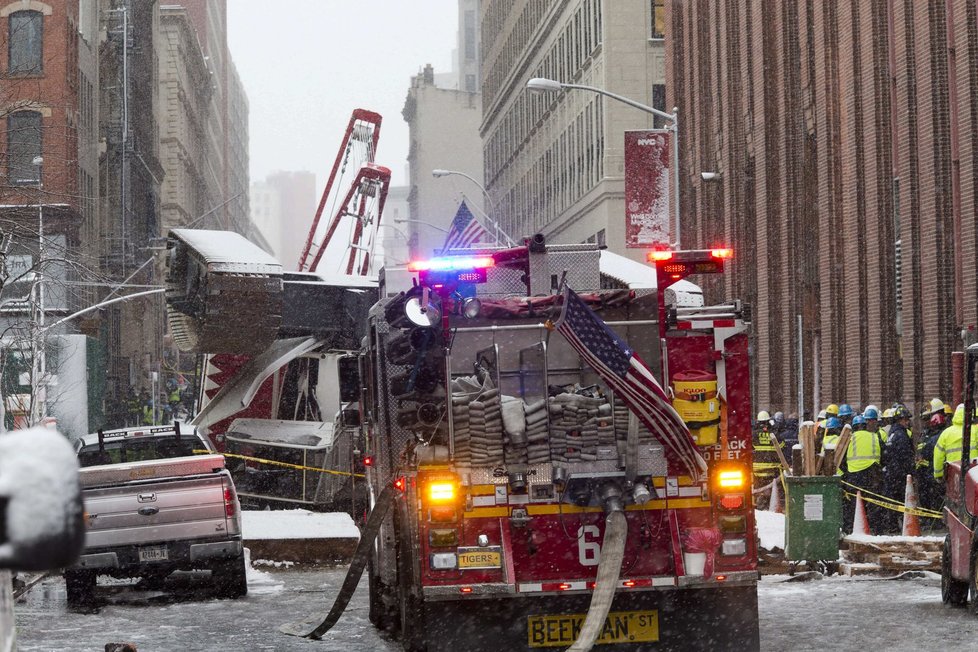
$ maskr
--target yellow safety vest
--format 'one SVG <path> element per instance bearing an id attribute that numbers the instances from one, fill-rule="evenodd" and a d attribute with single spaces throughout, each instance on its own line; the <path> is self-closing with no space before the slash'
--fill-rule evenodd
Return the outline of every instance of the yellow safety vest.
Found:
<path id="1" fill-rule="evenodd" d="M 879 464 L 882 446 L 878 433 L 865 430 L 861 430 L 851 433 L 846 459 L 849 472 L 858 472 L 869 468 L 874 464 Z"/>

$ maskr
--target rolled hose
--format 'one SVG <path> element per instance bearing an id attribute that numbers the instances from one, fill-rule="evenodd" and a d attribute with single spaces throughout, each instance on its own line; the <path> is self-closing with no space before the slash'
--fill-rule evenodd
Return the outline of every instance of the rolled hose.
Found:
<path id="1" fill-rule="evenodd" d="M 591 597 L 591 601 L 583 624 L 577 639 L 567 652 L 583 652 L 591 650 L 604 627 L 614 597 L 621 571 L 627 533 L 627 523 L 623 511 L 611 511 L 606 518 L 604 536 L 602 543 L 595 587 Z"/>

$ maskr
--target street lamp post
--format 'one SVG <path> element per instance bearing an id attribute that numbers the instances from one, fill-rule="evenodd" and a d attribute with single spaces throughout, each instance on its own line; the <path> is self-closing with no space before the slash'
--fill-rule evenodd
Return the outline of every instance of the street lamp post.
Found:
<path id="1" fill-rule="evenodd" d="M 675 192 L 674 215 L 676 242 L 676 247 L 680 247 L 680 227 L 679 192 L 680 173 L 679 168 L 679 134 L 678 107 L 674 107 L 671 114 L 612 92 L 600 88 L 584 85 L 565 83 L 545 78 L 532 78 L 527 83 L 527 88 L 532 91 L 541 92 L 553 92 L 565 89 L 574 89 L 585 90 L 609 97 L 632 107 L 651 114 L 669 122 L 673 141 L 673 160 Z"/>
<path id="2" fill-rule="evenodd" d="M 33 378 L 33 389 L 34 394 L 31 404 L 32 412 L 36 411 L 31 420 L 34 424 L 39 423 L 45 414 L 46 391 L 44 377 L 46 373 L 46 366 L 45 353 L 42 339 L 45 328 L 44 287 L 44 238 L 43 199 L 42 195 L 43 187 L 41 172 L 43 163 L 43 156 L 35 156 L 31 162 L 36 169 L 37 188 L 38 228 L 38 256 L 36 277 L 38 316 L 35 335 L 32 339 L 32 347 L 34 351 L 31 367 L 37 370 Z"/>
<path id="3" fill-rule="evenodd" d="M 450 230 L 430 222 L 423 220 L 417 219 L 399 218 L 395 218 L 394 221 L 396 223 L 413 223 L 425 225 L 429 227 L 447 234 Z"/>
<path id="4" fill-rule="evenodd" d="M 496 242 L 500 242 L 500 235 L 505 237 L 507 246 L 515 244 L 510 236 L 501 229 L 496 218 L 498 214 L 496 207 L 490 195 L 486 189 L 481 183 L 471 176 L 463 172 L 443 169 L 435 169 L 431 171 L 433 177 L 438 178 L 453 175 L 461 176 L 467 179 L 477 186 L 486 198 L 490 207 L 491 215 L 487 215 L 488 219 L 492 222 L 496 232 Z"/>

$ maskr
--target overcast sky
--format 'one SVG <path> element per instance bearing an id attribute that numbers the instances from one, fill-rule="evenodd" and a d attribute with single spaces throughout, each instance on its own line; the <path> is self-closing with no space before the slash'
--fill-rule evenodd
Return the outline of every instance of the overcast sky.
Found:
<path id="1" fill-rule="evenodd" d="M 457 30 L 457 0 L 276 0 L 228 0 L 228 44 L 248 96 L 250 115 L 250 169 L 253 182 L 276 170 L 308 170 L 317 174 L 317 199 L 336 154 L 353 108 L 365 108 L 383 115 L 377 162 L 392 169 L 392 185 L 405 185 L 408 130 L 401 113 L 411 76 L 430 62 L 438 73 L 450 71 Z"/>

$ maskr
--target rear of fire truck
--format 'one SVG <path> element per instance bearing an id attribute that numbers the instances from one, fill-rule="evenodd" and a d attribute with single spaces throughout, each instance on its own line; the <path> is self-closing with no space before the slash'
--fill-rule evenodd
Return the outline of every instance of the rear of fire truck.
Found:
<path id="1" fill-rule="evenodd" d="M 602 289 L 598 249 L 591 245 L 546 245 L 539 237 L 525 246 L 416 263 L 413 287 L 382 299 L 371 311 L 361 367 L 368 483 L 375 498 L 392 483 L 397 495 L 369 556 L 370 620 L 398 632 L 409 650 L 489 650 L 601 645 L 606 650 L 683 649 L 754 649 L 758 647 L 755 528 L 750 498 L 751 444 L 747 325 L 739 302 L 711 308 L 667 305 L 665 287 L 692 274 L 721 272 L 729 251 L 657 252 L 647 274 L 658 281 L 657 290 Z M 607 354 L 604 330 L 657 377 L 683 422 L 674 432 L 652 434 L 639 406 L 644 399 L 587 360 Z M 571 294 L 584 315 L 598 315 L 592 329 L 560 319 Z M 685 436 L 699 466 L 675 443 Z"/>

